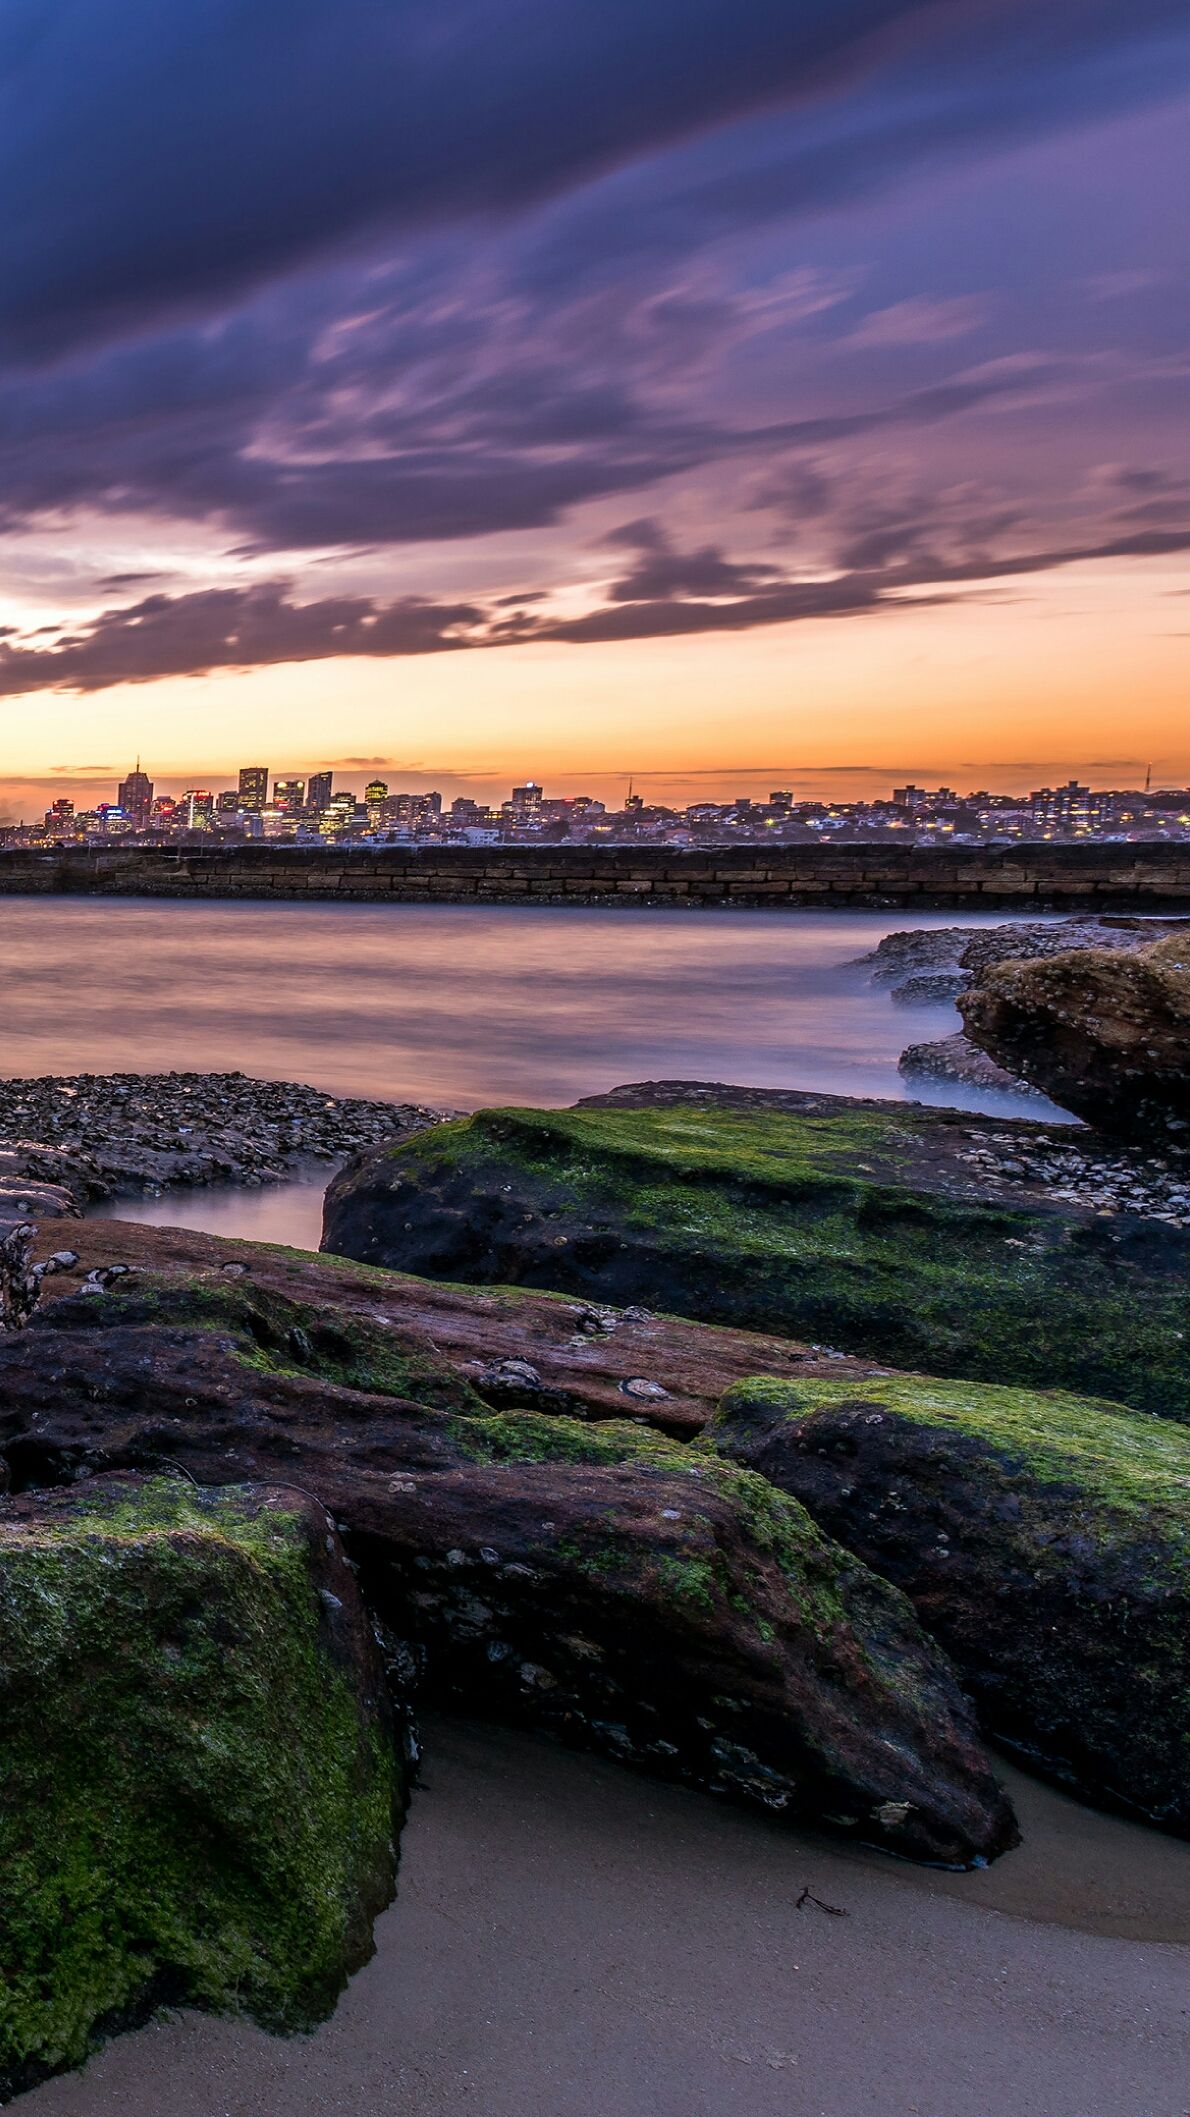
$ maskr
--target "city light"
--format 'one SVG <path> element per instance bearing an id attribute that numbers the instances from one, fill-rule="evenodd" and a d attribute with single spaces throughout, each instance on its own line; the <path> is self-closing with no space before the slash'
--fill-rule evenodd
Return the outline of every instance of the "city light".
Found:
<path id="1" fill-rule="evenodd" d="M 273 777 L 264 764 L 241 767 L 236 786 L 219 791 L 190 787 L 178 798 L 159 794 L 139 761 L 118 785 L 116 801 L 79 811 L 67 797 L 55 800 L 40 821 L 0 829 L 0 846 L 94 845 L 121 839 L 147 844 L 225 840 L 329 844 L 653 844 L 682 848 L 752 843 L 785 844 L 885 842 L 962 845 L 1094 840 L 1155 842 L 1190 840 L 1190 790 L 1153 788 L 1095 791 L 1073 779 L 1056 788 L 1043 787 L 1025 796 L 910 784 L 891 788 L 888 796 L 846 802 L 798 799 L 789 788 L 773 790 L 764 802 L 742 795 L 726 802 L 699 800 L 680 810 L 629 792 L 619 811 L 586 793 L 551 797 L 536 780 L 522 782 L 496 807 L 460 795 L 446 807 L 440 792 L 400 790 L 375 777 L 361 790 L 335 786 L 332 771 Z"/>

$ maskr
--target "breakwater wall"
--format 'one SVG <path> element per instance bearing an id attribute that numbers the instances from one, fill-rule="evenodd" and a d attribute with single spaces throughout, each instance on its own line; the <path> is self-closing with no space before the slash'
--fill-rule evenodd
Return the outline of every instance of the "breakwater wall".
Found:
<path id="1" fill-rule="evenodd" d="M 883 845 L 757 846 L 685 851 L 656 847 L 352 848 L 257 845 L 240 848 L 120 847 L 52 851 L 0 850 L 0 895 L 79 895 L 236 898 L 311 901 L 588 904 L 684 907 L 998 909 L 1190 910 L 1190 844 L 1031 844 L 1004 849 Z"/>

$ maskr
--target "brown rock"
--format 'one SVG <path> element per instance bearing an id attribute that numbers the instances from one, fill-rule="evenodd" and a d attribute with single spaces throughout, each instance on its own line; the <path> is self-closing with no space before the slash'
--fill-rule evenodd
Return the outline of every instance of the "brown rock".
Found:
<path id="1" fill-rule="evenodd" d="M 1190 937 L 1178 934 L 1136 953 L 1081 950 L 1043 960 L 1002 963 L 988 970 L 959 1003 L 968 1036 L 998 1063 L 1100 1129 L 1133 1138 L 1163 1138 L 1190 1147 Z"/>
<path id="2" fill-rule="evenodd" d="M 972 1693 L 990 1734 L 1078 1793 L 1190 1837 L 1190 1430 L 1071 1395 L 888 1375 L 864 1383 L 743 1383 L 728 1393 L 709 1434 L 716 1446 L 800 1500 L 821 1526 L 909 1596 L 927 1630 L 945 1647 Z"/>
<path id="3" fill-rule="evenodd" d="M 400 1679 L 423 1667 L 429 1695 L 540 1727 L 643 1767 L 910 1855 L 957 1865 L 992 1856 L 1013 1840 L 1013 1822 L 954 1677 L 901 1598 L 816 1530 L 804 1511 L 753 1476 L 636 1426 L 491 1410 L 445 1362 L 395 1352 L 384 1329 L 323 1302 L 300 1302 L 217 1270 L 167 1282 L 126 1274 L 99 1296 L 67 1295 L 48 1302 L 29 1330 L 0 1343 L 0 1448 L 18 1489 L 74 1481 L 112 1469 L 180 1469 L 202 1483 L 291 1484 L 326 1505 L 346 1536 L 365 1596 L 386 1629 Z"/>
<path id="4" fill-rule="evenodd" d="M 122 1265 L 149 1275 L 154 1285 L 188 1284 L 198 1275 L 249 1283 L 266 1301 L 274 1294 L 294 1303 L 333 1307 L 341 1329 L 349 1335 L 358 1327 L 394 1360 L 427 1361 L 494 1408 L 532 1409 L 596 1420 L 632 1416 L 682 1438 L 701 1432 L 730 1383 L 760 1371 L 776 1375 L 865 1374 L 869 1364 L 824 1357 L 816 1348 L 784 1337 L 694 1323 L 639 1307 L 617 1307 L 511 1287 L 465 1287 L 359 1265 L 347 1260 L 227 1240 L 194 1231 L 96 1219 L 73 1223 L 69 1239 L 76 1264 L 67 1274 L 60 1265 L 41 1287 L 44 1304 L 74 1292 L 79 1283 Z M 663 1384 L 666 1397 L 633 1402 L 627 1384 L 650 1376 Z M 46 1228 L 34 1251 L 44 1261 L 57 1253 L 62 1233 Z M 509 1388 L 508 1366 L 535 1370 L 536 1383 L 517 1372 Z"/>

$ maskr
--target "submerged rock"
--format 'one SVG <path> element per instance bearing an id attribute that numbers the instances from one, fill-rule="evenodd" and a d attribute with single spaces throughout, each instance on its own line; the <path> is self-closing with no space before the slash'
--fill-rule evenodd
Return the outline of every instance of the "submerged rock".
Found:
<path id="1" fill-rule="evenodd" d="M 378 1654 L 349 1569 L 321 1506 L 288 1489 L 201 1491 L 178 1480 L 103 1478 L 66 1491 L 33 1493 L 0 1504 L 0 1620 L 3 1626 L 0 1840 L 0 2093 L 7 2097 L 52 2072 L 81 2063 L 98 2039 L 144 2018 L 162 2003 L 246 2014 L 273 2030 L 309 2027 L 329 2013 L 348 1974 L 371 1954 L 371 1921 L 391 1897 L 400 1790 Z"/>
<path id="2" fill-rule="evenodd" d="M 955 999 L 967 982 L 965 973 L 956 968 L 939 973 L 919 974 L 906 977 L 903 982 L 892 989 L 890 996 L 896 1005 L 928 1007 L 948 1004 Z"/>
<path id="3" fill-rule="evenodd" d="M 802 1509 L 757 1478 L 630 1424 L 491 1410 L 445 1362 L 396 1356 L 382 1328 L 284 1297 L 215 1271 L 207 1279 L 151 1285 L 124 1277 L 96 1301 L 76 1293 L 47 1302 L 28 1331 L 0 1344 L 0 1449 L 16 1483 L 49 1482 L 169 1462 L 204 1483 L 292 1480 L 327 1506 L 346 1535 L 364 1594 L 384 1626 L 401 1683 L 420 1665 L 428 1695 L 528 1723 L 662 1774 L 854 1835 L 904 1854 L 958 1865 L 992 1856 L 1013 1840 L 1013 1823 L 954 1677 L 901 1598 L 818 1532 Z"/>
<path id="4" fill-rule="evenodd" d="M 1190 1229 L 1129 1209 L 1115 1213 L 1056 1196 L 1059 1185 L 1010 1151 L 1015 1141 L 1030 1160 L 1061 1151 L 1070 1140 L 1067 1128 L 904 1105 L 686 1083 L 653 1083 L 616 1091 L 567 1111 L 493 1110 L 428 1131 L 401 1147 L 364 1158 L 341 1173 L 328 1191 L 324 1247 L 365 1261 L 443 1278 L 552 1287 L 589 1300 L 629 1301 L 718 1323 L 779 1333 L 909 1369 L 1077 1388 L 1190 1419 Z"/>
<path id="5" fill-rule="evenodd" d="M 805 1504 L 821 1526 L 907 1594 L 970 1688 L 988 1732 L 1077 1793 L 1190 1835 L 1190 1434 L 1169 1424 L 1077 1398 L 897 1376 L 861 1384 L 742 1382 L 727 1394 L 709 1435 L 729 1459 L 756 1469 Z"/>
<path id="6" fill-rule="evenodd" d="M 968 1036 L 996 1060 L 1099 1129 L 1133 1138 L 1162 1140 L 1190 1151 L 1190 938 L 1176 935 L 1130 955 L 1086 949 L 1042 960 L 1001 964 L 986 971 L 959 1003 Z"/>
<path id="7" fill-rule="evenodd" d="M 974 1044 L 960 1031 L 945 1038 L 909 1045 L 902 1054 L 897 1069 L 906 1080 L 935 1080 L 1026 1097 L 1034 1093 L 1017 1077 L 1008 1072 Z"/>
<path id="8" fill-rule="evenodd" d="M 941 927 L 892 932 L 851 967 L 867 970 L 872 984 L 886 987 L 895 1004 L 912 1007 L 955 1002 L 994 965 L 1021 959 L 1040 959 L 1080 949 L 1133 953 L 1164 937 L 1190 933 L 1190 921 L 1126 916 L 1086 918 L 1075 917 L 1058 920 L 1010 921 L 989 927 Z M 906 1079 L 937 1079 L 1027 1096 L 1037 1088 L 1001 1050 L 991 1056 L 962 1033 L 942 1039 L 909 1045 L 900 1058 L 899 1069 Z"/>
<path id="9" fill-rule="evenodd" d="M 894 997 L 905 995 L 906 986 L 929 977 L 952 979 L 958 989 L 993 964 L 1017 958 L 1037 958 L 1087 947 L 1128 951 L 1142 948 L 1171 932 L 1186 931 L 1190 923 L 1184 920 L 1122 916 L 1073 917 L 1040 921 L 1010 920 L 990 926 L 924 928 L 891 932 L 852 967 L 867 969 L 873 983 L 892 988 Z"/>

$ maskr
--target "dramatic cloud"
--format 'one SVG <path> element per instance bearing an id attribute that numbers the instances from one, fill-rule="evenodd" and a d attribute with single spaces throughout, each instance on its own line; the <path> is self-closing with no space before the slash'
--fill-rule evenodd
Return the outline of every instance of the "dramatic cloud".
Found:
<path id="1" fill-rule="evenodd" d="M 628 524 L 615 540 L 635 553 L 631 571 L 608 584 L 603 602 L 578 616 L 542 612 L 533 593 L 482 604 L 404 597 L 386 605 L 363 597 L 328 597 L 301 603 L 283 581 L 146 598 L 128 607 L 108 609 L 79 629 L 48 641 L 0 639 L 0 697 L 53 689 L 88 694 L 122 684 L 284 663 L 347 657 L 392 658 L 546 643 L 593 644 L 753 629 L 763 626 L 892 611 L 936 600 L 948 588 L 1111 558 L 1155 558 L 1190 551 L 1190 528 L 1115 536 L 1095 544 L 960 558 L 913 556 L 914 540 L 902 536 L 893 563 L 858 565 L 829 578 L 795 578 L 769 565 L 733 561 L 711 546 L 688 552 L 675 550 L 655 523 Z M 339 760 L 355 769 L 381 765 L 381 758 Z"/>
<path id="2" fill-rule="evenodd" d="M 462 653 L 545 640 L 582 645 L 863 615 L 1086 557 L 1174 557 L 1190 514 L 1182 182 L 1190 28 L 1174 0 L 736 0 L 138 0 L 10 0 L 0 15 L 0 168 L 11 209 L 0 232 L 0 533 L 5 559 L 0 691 L 77 690 L 299 660 Z M 344 728 L 340 740 L 363 750 L 385 736 Z"/>
<path id="3" fill-rule="evenodd" d="M 920 76 L 991 51 L 1008 108 L 1019 95 L 1018 76 L 1071 70 L 1178 25 L 1175 0 L 1133 0 L 1124 24 L 1117 0 L 1051 0 L 1042 20 L 1028 0 L 739 0 L 454 0 L 116 0 L 9 0 L 0 31 L 0 185 L 10 205 L 0 243 L 0 327 L 11 346 L 52 349 L 78 334 L 208 299 L 382 227 L 411 229 L 516 210 L 624 161 L 749 112 L 841 89 L 908 48 Z"/>
<path id="4" fill-rule="evenodd" d="M 931 426 L 987 406 L 1025 401 L 1080 383 L 1080 361 L 1031 353 L 962 369 L 926 387 L 840 413 L 755 423 L 704 404 L 700 369 L 688 379 L 690 307 L 631 284 L 593 306 L 510 300 L 506 288 L 436 270 L 374 295 L 371 310 L 348 327 L 272 302 L 218 330 L 182 332 L 29 381 L 0 382 L 0 532 L 73 508 L 210 523 L 255 552 L 447 540 L 547 526 L 583 503 L 644 488 L 716 462 Z M 755 295 L 706 292 L 698 321 L 700 350 L 730 348 L 769 319 Z"/>

